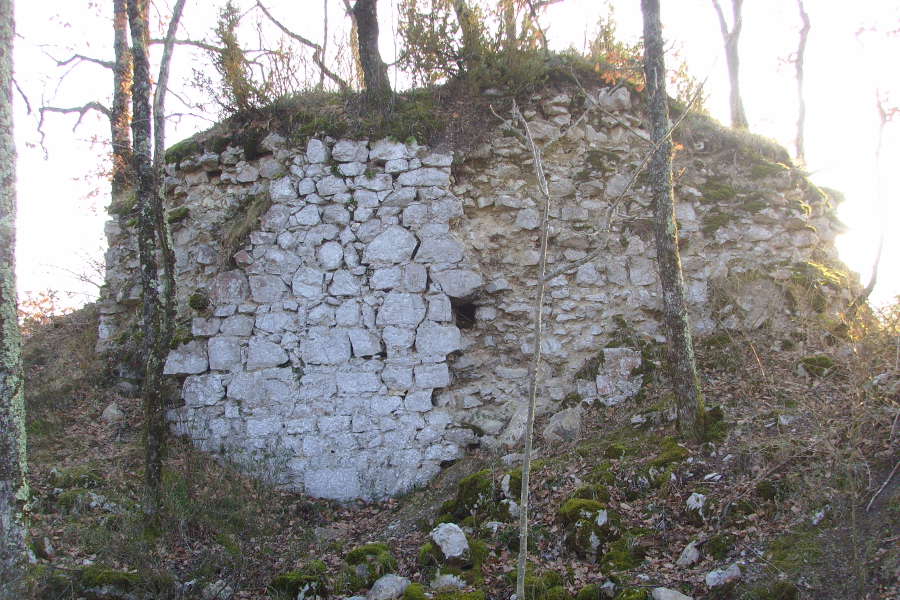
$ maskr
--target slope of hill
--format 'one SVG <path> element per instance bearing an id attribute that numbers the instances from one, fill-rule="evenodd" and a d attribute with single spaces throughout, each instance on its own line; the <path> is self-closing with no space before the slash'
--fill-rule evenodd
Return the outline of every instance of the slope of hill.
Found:
<path id="1" fill-rule="evenodd" d="M 896 473 L 898 438 L 897 310 L 880 325 L 856 323 L 850 339 L 836 339 L 811 322 L 801 336 L 762 329 L 749 337 L 718 332 L 697 342 L 707 403 L 720 407 L 721 427 L 702 446 L 680 441 L 668 417 L 671 401 L 661 369 L 656 369 L 636 401 L 614 407 L 595 405 L 585 411 L 579 431 L 560 441 L 539 440 L 539 457 L 532 480 L 532 571 L 527 596 L 536 600 L 611 598 L 709 598 L 898 598 L 900 495 Z M 32 487 L 33 598 L 340 598 L 369 593 L 369 598 L 394 598 L 384 574 L 399 574 L 413 583 L 403 591 L 407 600 L 509 598 L 518 540 L 515 522 L 516 456 L 471 455 L 446 469 L 428 489 L 378 504 L 335 504 L 277 490 L 275 472 L 261 473 L 253 461 L 218 461 L 173 438 L 165 474 L 165 509 L 159 525 L 148 529 L 141 521 L 141 409 L 132 389 L 115 385 L 115 374 L 93 357 L 97 312 L 91 306 L 36 330 L 26 341 L 29 449 Z M 454 561 L 429 535 L 442 522 L 453 522 L 464 530 L 470 551 Z M 439 571 L 443 588 L 430 587 Z"/>

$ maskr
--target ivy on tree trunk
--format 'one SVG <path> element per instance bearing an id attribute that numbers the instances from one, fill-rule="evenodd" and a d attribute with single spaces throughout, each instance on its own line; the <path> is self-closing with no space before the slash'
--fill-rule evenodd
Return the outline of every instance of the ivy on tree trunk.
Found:
<path id="1" fill-rule="evenodd" d="M 24 509 L 27 498 L 25 416 L 21 354 L 21 341 L 17 317 L 15 266 L 16 167 L 16 153 L 13 132 L 13 105 L 12 101 L 14 20 L 12 0 L 0 0 L 0 600 L 19 598 L 26 564 Z"/>
<path id="2" fill-rule="evenodd" d="M 668 98 L 665 87 L 666 72 L 659 6 L 659 0 L 642 0 L 644 27 L 644 68 L 649 104 L 652 143 L 655 149 L 649 162 L 648 173 L 654 204 L 654 228 L 657 256 L 663 299 L 664 322 L 668 340 L 668 359 L 677 405 L 679 430 L 698 439 L 702 434 L 703 397 L 697 371 L 684 292 L 684 284 L 679 253 L 675 219 L 671 161 L 672 145 L 669 128 Z"/>

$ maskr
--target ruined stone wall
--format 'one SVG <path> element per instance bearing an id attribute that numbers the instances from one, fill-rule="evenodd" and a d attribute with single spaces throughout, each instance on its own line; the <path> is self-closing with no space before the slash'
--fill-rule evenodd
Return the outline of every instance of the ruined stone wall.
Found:
<path id="1" fill-rule="evenodd" d="M 169 410 L 172 427 L 202 448 L 242 460 L 266 462 L 283 484 L 319 497 L 375 499 L 402 493 L 433 478 L 443 462 L 459 458 L 467 446 L 508 447 L 520 440 L 524 425 L 531 315 L 538 250 L 539 196 L 530 155 L 516 137 L 498 128 L 481 145 L 464 155 L 389 140 L 310 139 L 296 147 L 274 132 L 262 142 L 263 155 L 246 161 L 240 148 L 198 153 L 168 167 L 167 187 L 176 249 L 179 313 L 186 328 L 166 364 L 166 373 L 179 379 L 182 405 Z M 640 181 L 628 191 L 626 186 L 648 150 L 641 109 L 626 89 L 594 91 L 588 100 L 562 89 L 534 97 L 525 114 L 539 143 L 550 143 L 544 158 L 552 195 L 550 269 L 603 249 L 598 258 L 551 280 L 545 309 L 546 331 L 539 414 L 558 411 L 564 399 L 615 404 L 634 394 L 642 382 L 630 374 L 640 356 L 631 350 L 606 350 L 604 362 L 594 357 L 626 328 L 633 339 L 662 342 L 658 282 L 650 225 L 650 195 Z M 695 329 L 701 334 L 719 327 L 756 327 L 780 322 L 811 303 L 823 314 L 847 298 L 833 270 L 835 223 L 828 198 L 794 170 L 770 161 L 763 153 L 706 125 L 686 128 L 676 160 L 676 198 L 688 299 Z M 122 343 L 134 326 L 133 307 L 139 296 L 133 219 L 126 212 L 108 223 L 107 284 L 102 305 L 101 346 L 107 349 Z M 601 216 L 612 201 L 621 205 L 612 235 L 599 231 Z M 584 364 L 603 363 L 585 375 Z"/>

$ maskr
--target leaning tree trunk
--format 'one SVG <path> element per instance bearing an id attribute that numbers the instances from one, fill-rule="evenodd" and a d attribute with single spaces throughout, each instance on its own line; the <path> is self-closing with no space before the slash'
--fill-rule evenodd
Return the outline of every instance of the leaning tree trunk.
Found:
<path id="1" fill-rule="evenodd" d="M 379 34 L 377 11 L 377 0 L 357 0 L 353 8 L 354 20 L 357 28 L 359 55 L 363 71 L 365 93 L 368 99 L 374 102 L 381 101 L 389 97 L 392 91 L 389 80 L 386 65 L 382 60 L 378 46 Z"/>
<path id="2" fill-rule="evenodd" d="M 142 395 L 145 423 L 145 483 L 144 514 L 151 519 L 156 518 L 159 509 L 162 463 L 164 454 L 166 433 L 162 373 L 165 348 L 161 345 L 161 311 L 159 291 L 154 203 L 159 201 L 152 162 L 151 118 L 150 101 L 151 92 L 148 49 L 148 0 L 128 0 L 128 12 L 131 32 L 134 68 L 132 133 L 134 146 L 133 167 L 137 182 L 138 216 L 138 240 L 142 295 L 142 315 L 144 366 L 144 377 Z"/>
<path id="3" fill-rule="evenodd" d="M 21 356 L 21 342 L 17 318 L 15 267 L 16 152 L 13 134 L 13 108 L 12 104 L 14 19 L 12 0 L 0 0 L 0 599 L 19 599 L 25 566 L 25 528 L 23 511 L 28 493 L 26 479 L 25 415 Z"/>
<path id="4" fill-rule="evenodd" d="M 664 53 L 658 0 L 641 0 L 644 22 L 644 67 L 649 103 L 652 142 L 655 148 L 648 169 L 655 210 L 655 238 L 663 300 L 664 318 L 668 341 L 668 357 L 677 404 L 679 429 L 684 433 L 698 438 L 702 433 L 703 398 L 698 377 L 684 293 L 684 285 L 678 248 L 674 209 L 671 156 L 672 144 L 668 126 L 669 118 L 665 79 Z"/>
<path id="5" fill-rule="evenodd" d="M 742 18 L 741 13 L 743 0 L 732 0 L 733 20 L 731 31 L 729 31 L 718 0 L 712 0 L 718 17 L 721 31 L 724 40 L 729 77 L 730 89 L 730 104 L 732 127 L 736 129 L 748 129 L 748 124 L 742 101 L 739 79 L 739 54 L 738 47 L 742 24 Z"/>

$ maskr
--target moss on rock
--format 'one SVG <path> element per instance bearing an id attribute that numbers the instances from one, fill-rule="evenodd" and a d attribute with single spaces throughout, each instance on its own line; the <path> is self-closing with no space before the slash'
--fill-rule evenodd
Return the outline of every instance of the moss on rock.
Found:
<path id="1" fill-rule="evenodd" d="M 576 498 L 569 498 L 559 510 L 559 517 L 565 526 L 566 532 L 565 542 L 568 548 L 577 554 L 589 560 L 595 560 L 602 552 L 606 545 L 620 537 L 619 517 L 612 511 L 607 509 L 605 505 L 595 500 Z"/>
<path id="2" fill-rule="evenodd" d="M 485 469 L 468 476 L 460 480 L 455 498 L 444 503 L 440 512 L 451 515 L 456 519 L 461 520 L 470 516 L 487 517 L 494 513 L 496 507 L 494 482 L 490 470 Z"/>
<path id="3" fill-rule="evenodd" d="M 111 586 L 124 591 L 129 591 L 137 587 L 141 583 L 142 579 L 139 574 L 109 568 L 102 565 L 93 565 L 80 572 L 79 579 L 80 583 L 83 587 L 88 588 L 107 586 Z"/>
<path id="4" fill-rule="evenodd" d="M 660 444 L 660 451 L 655 458 L 650 461 L 650 465 L 657 468 L 663 467 L 673 463 L 681 462 L 689 457 L 690 453 L 688 449 L 679 445 L 675 439 L 671 437 L 665 437 Z"/>
<path id="5" fill-rule="evenodd" d="M 629 588 L 624 588 L 616 595 L 614 600 L 649 600 L 651 597 L 649 590 L 642 588 L 631 587 Z"/>
<path id="6" fill-rule="evenodd" d="M 416 583 L 411 583 L 404 592 L 403 597 L 402 595 L 403 600 L 426 600 L 425 588 L 422 584 Z"/>
<path id="7" fill-rule="evenodd" d="M 181 206 L 170 210 L 167 214 L 167 220 L 169 224 L 177 223 L 186 219 L 190 212 L 189 208 L 186 206 Z"/>
<path id="8" fill-rule="evenodd" d="M 275 593 L 291 598 L 297 597 L 300 592 L 304 592 L 304 597 L 326 597 L 330 589 L 326 578 L 327 568 L 323 561 L 316 560 L 299 569 L 278 575 L 271 582 L 269 588 Z"/>
<path id="9" fill-rule="evenodd" d="M 346 554 L 345 561 L 348 566 L 345 570 L 345 578 L 351 590 L 355 591 L 370 586 L 380 577 L 397 569 L 397 562 L 391 553 L 389 547 L 383 543 L 370 543 L 355 548 Z"/>
<path id="10" fill-rule="evenodd" d="M 571 498 L 576 498 L 594 500 L 603 503 L 609 502 L 610 498 L 610 494 L 606 486 L 598 484 L 591 484 L 576 489 L 571 496 Z"/>
<path id="11" fill-rule="evenodd" d="M 730 550 L 733 548 L 737 538 L 733 535 L 725 533 L 720 533 L 709 538 L 703 546 L 706 553 L 717 560 L 724 560 L 727 556 Z"/>

